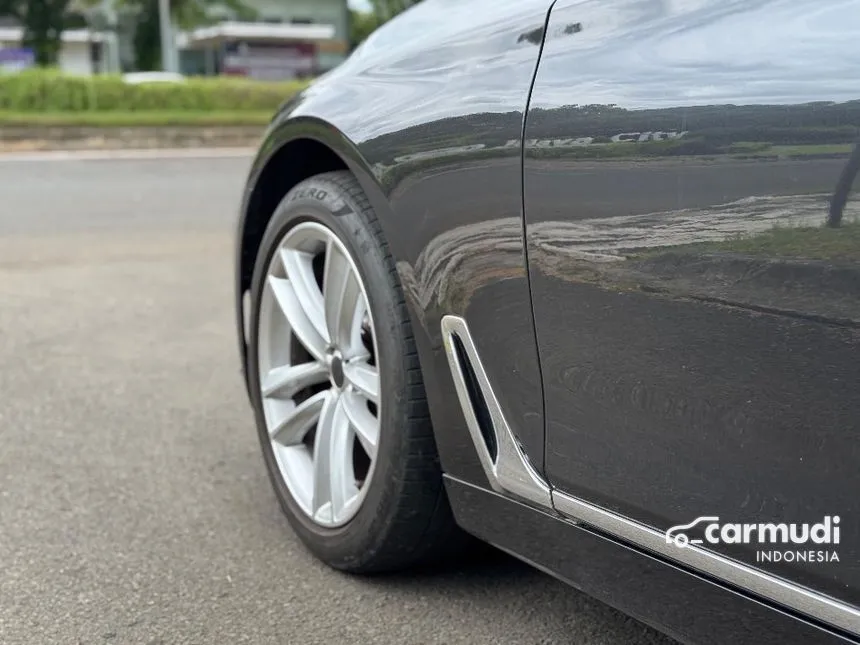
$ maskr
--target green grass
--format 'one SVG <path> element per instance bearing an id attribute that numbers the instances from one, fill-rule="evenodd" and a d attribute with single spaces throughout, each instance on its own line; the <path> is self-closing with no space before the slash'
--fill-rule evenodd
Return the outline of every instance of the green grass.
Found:
<path id="1" fill-rule="evenodd" d="M 776 228 L 761 234 L 744 236 L 722 241 L 671 247 L 672 250 L 687 252 L 731 252 L 755 256 L 811 259 L 860 262 L 860 222 L 844 223 L 840 228 L 818 227 Z M 663 253 L 670 248 L 665 248 L 660 251 L 646 254 L 651 256 Z"/>
<path id="2" fill-rule="evenodd" d="M 732 143 L 727 150 L 731 154 L 738 154 L 772 156 L 794 156 L 813 155 L 850 154 L 854 144 L 808 144 L 786 145 L 777 145 L 764 142 L 741 142 Z"/>
<path id="3" fill-rule="evenodd" d="M 285 101 L 308 86 L 306 81 L 268 82 L 226 77 L 189 78 L 179 83 L 155 83 L 127 84 L 119 75 L 100 75 L 88 77 L 63 74 L 55 70 L 28 70 L 14 74 L 0 74 L 0 110 L 14 112 L 64 113 L 69 112 L 137 112 L 161 111 L 170 112 L 239 111 L 273 111 Z"/>
<path id="4" fill-rule="evenodd" d="M 232 126 L 266 126 L 270 121 L 275 113 L 271 110 L 199 111 L 146 111 L 134 112 L 130 111 L 102 112 L 21 112 L 0 110 L 0 126 L 33 126 L 37 127 L 58 126 L 130 127 L 137 126 L 213 126 L 217 125 Z"/>
<path id="5" fill-rule="evenodd" d="M 762 154 L 785 156 L 818 155 L 829 154 L 850 154 L 853 148 L 853 144 L 811 144 L 807 145 L 774 145 L 764 150 Z"/>

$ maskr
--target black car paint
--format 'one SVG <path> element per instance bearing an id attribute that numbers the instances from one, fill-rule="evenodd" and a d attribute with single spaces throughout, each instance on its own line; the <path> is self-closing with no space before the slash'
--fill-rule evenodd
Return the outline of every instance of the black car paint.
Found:
<path id="1" fill-rule="evenodd" d="M 860 126 L 860 84 L 850 72 L 860 67 L 855 41 L 860 18 L 860 2 L 822 3 L 815 0 L 720 2 L 657 6 L 653 3 L 560 0 L 555 5 L 531 99 L 525 146 L 525 212 L 537 333 L 546 390 L 546 476 L 555 486 L 662 531 L 708 514 L 727 522 L 820 522 L 826 514 L 841 516 L 840 562 L 756 563 L 756 546 L 719 545 L 722 553 L 860 606 L 860 443 L 856 440 L 860 417 L 860 267 L 855 261 L 805 260 L 767 249 L 752 255 L 732 249 L 733 234 L 772 235 L 772 226 L 825 225 L 829 203 Z M 547 147 L 546 139 L 616 136 L 628 132 L 625 142 Z M 796 256 L 808 254 L 798 233 Z M 775 141 L 788 148 L 765 147 Z"/>
<path id="2" fill-rule="evenodd" d="M 549 3 L 544 0 L 426 0 L 375 34 L 351 59 L 283 107 L 270 126 L 250 175 L 237 236 L 237 309 L 240 328 L 252 234 L 265 175 L 280 151 L 299 139 L 323 143 L 359 179 L 377 213 L 398 267 L 413 322 L 441 458 L 456 516 L 466 528 L 609 602 L 685 640 L 696 642 L 824 642 L 828 635 L 816 626 L 607 538 L 482 490 L 486 484 L 454 392 L 438 329 L 442 314 L 466 317 L 505 414 L 533 465 L 560 487 L 661 529 L 712 511 L 807 521 L 808 512 L 842 514 L 851 560 L 836 569 L 779 569 L 786 576 L 857 603 L 857 467 L 851 387 L 859 382 L 850 357 L 856 327 L 845 323 L 857 301 L 850 269 L 819 261 L 841 298 L 818 298 L 819 309 L 784 312 L 785 285 L 797 284 L 792 273 L 768 274 L 751 307 L 737 307 L 734 292 L 690 293 L 676 266 L 691 259 L 645 254 L 636 272 L 607 275 L 592 255 L 571 264 L 569 250 L 582 241 L 577 222 L 660 213 L 665 223 L 684 209 L 707 208 L 750 197 L 829 193 L 848 157 L 724 162 L 732 155 L 693 146 L 676 158 L 635 154 L 610 160 L 547 154 L 545 141 L 659 131 L 682 142 L 690 133 L 682 114 L 700 101 L 680 98 L 688 88 L 727 88 L 730 79 L 745 78 L 711 102 L 709 133 L 729 127 L 733 105 L 799 104 L 812 100 L 849 100 L 860 93 L 834 83 L 852 60 L 850 52 L 824 75 L 814 75 L 827 52 L 808 58 L 804 92 L 791 94 L 792 77 L 777 88 L 767 84 L 768 65 L 719 66 L 730 39 L 724 20 L 788 3 L 701 2 L 686 15 L 674 14 L 665 2 L 558 2 L 545 31 Z M 839 409 L 797 415 L 770 405 L 771 426 L 754 413 L 727 415 L 709 400 L 737 406 L 742 391 L 734 379 L 764 368 L 765 377 L 743 383 L 745 390 L 785 403 L 788 394 L 814 408 L 820 395 Z M 706 57 L 699 65 L 685 64 L 683 48 L 668 58 L 659 45 L 700 35 Z M 574 120 L 564 106 L 614 104 L 627 113 L 616 133 L 599 113 L 581 109 Z M 803 389 L 781 379 L 789 351 L 805 356 Z M 733 284 L 735 265 L 681 267 L 689 273 Z M 663 606 L 686 593 L 708 600 L 672 612 Z M 790 465 L 801 456 L 819 468 L 792 473 Z M 825 386 L 820 376 L 835 366 L 842 381 Z M 715 434 L 719 430 L 743 450 L 728 451 Z M 659 407 L 680 392 L 685 402 L 669 410 Z M 547 386 L 545 443 L 542 381 Z M 610 243 L 618 230 L 598 230 Z M 786 639 L 764 641 L 766 629 Z M 686 242 L 705 239 L 702 226 Z M 788 452 L 783 459 L 772 459 L 777 446 Z M 641 49 L 646 41 L 654 46 L 650 59 Z M 769 464 L 763 473 L 750 472 L 759 463 Z M 642 575 L 652 582 L 639 594 Z M 531 112 L 525 120 L 533 78 Z"/>
<path id="3" fill-rule="evenodd" d="M 458 522 L 470 532 L 575 587 L 663 631 L 679 641 L 699 645 L 724 645 L 728 643 L 759 645 L 844 645 L 857 642 L 845 636 L 757 601 L 738 591 L 619 543 L 584 526 L 561 521 L 557 517 L 464 482 L 449 479 L 447 490 Z"/>

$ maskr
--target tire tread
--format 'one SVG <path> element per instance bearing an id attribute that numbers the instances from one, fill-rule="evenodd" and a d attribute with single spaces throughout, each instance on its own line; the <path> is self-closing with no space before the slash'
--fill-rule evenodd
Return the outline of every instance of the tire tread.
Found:
<path id="1" fill-rule="evenodd" d="M 431 421 L 417 349 L 412 330 L 408 308 L 394 260 L 381 226 L 366 195 L 355 177 L 349 171 L 339 171 L 317 176 L 318 180 L 329 181 L 356 205 L 380 247 L 388 271 L 389 285 L 395 296 L 398 317 L 407 348 L 403 358 L 407 366 L 407 381 L 410 385 L 409 411 L 406 426 L 409 437 L 407 453 L 409 459 L 396 515 L 401 519 L 395 521 L 381 551 L 387 554 L 376 561 L 372 569 L 382 571 L 429 563 L 453 555 L 462 549 L 467 538 L 455 523 L 446 494 Z M 422 507 L 427 518 L 423 527 L 414 521 L 413 510 Z"/>
<path id="2" fill-rule="evenodd" d="M 349 171 L 336 171 L 315 176 L 294 187 L 294 192 L 307 185 L 320 186 L 348 202 L 362 222 L 378 248 L 383 262 L 383 270 L 394 305 L 394 322 L 403 341 L 403 350 L 400 356 L 405 382 L 403 389 L 406 399 L 400 403 L 407 413 L 404 422 L 397 429 L 403 436 L 401 456 L 406 461 L 397 471 L 399 477 L 387 479 L 385 495 L 392 503 L 385 515 L 388 519 L 383 526 L 374 525 L 372 543 L 364 553 L 342 553 L 338 556 L 315 549 L 312 539 L 308 546 L 333 567 L 354 573 L 375 574 L 430 564 L 465 552 L 465 547 L 473 541 L 456 524 L 447 498 L 415 339 L 411 325 L 409 311 L 392 253 L 371 204 L 355 177 Z M 289 518 L 291 511 L 279 494 L 279 498 Z M 307 533 L 302 539 L 308 541 Z"/>

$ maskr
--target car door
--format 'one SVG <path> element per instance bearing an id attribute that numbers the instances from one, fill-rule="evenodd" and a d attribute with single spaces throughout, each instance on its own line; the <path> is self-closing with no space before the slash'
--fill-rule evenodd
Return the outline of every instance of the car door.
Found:
<path id="1" fill-rule="evenodd" d="M 545 473 L 556 491 L 556 507 L 609 533 L 855 632 L 860 630 L 860 550 L 860 468 L 860 353 L 860 239 L 854 202 L 839 206 L 852 182 L 852 152 L 860 124 L 860 53 L 852 43 L 860 31 L 860 2 L 746 1 L 559 0 L 552 10 L 532 92 L 525 133 L 524 186 L 528 259 L 545 399 L 546 437 Z M 688 538 L 698 547 L 658 543 L 671 526 L 690 525 Z M 820 601 L 812 608 L 802 605 L 808 591 Z"/>

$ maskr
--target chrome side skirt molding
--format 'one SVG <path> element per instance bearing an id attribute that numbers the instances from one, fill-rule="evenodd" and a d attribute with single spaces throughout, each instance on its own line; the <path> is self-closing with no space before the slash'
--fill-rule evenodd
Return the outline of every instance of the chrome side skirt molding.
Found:
<path id="1" fill-rule="evenodd" d="M 448 315 L 442 318 L 442 334 L 446 353 L 460 404 L 481 464 L 492 489 L 498 493 L 511 494 L 544 508 L 551 508 L 552 502 L 549 487 L 531 465 L 506 421 L 478 354 L 466 323 L 462 318 Z M 496 455 L 490 454 L 471 398 L 472 394 L 482 395 L 490 416 L 492 427 L 484 429 L 493 433 L 495 439 Z M 466 369 L 474 372 L 479 391 L 470 394 Z M 461 357 L 455 344 L 458 340 L 470 365 L 461 365 Z"/>
<path id="2" fill-rule="evenodd" d="M 545 510 L 555 511 L 568 521 L 589 526 L 625 542 L 788 608 L 855 635 L 860 635 L 860 609 L 786 580 L 691 544 L 682 548 L 668 542 L 664 533 L 565 493 L 553 489 L 531 465 L 505 418 L 480 359 L 465 320 L 459 317 L 447 315 L 442 320 L 442 334 L 446 353 L 460 404 L 479 459 L 491 487 L 497 493 L 515 496 Z M 475 395 L 481 396 L 491 419 L 491 427 L 483 430 L 493 432 L 496 447 L 495 454 L 489 449 L 472 399 Z M 479 392 L 470 392 L 468 369 L 474 376 Z M 464 366 L 461 359 L 462 354 L 469 364 Z"/>
<path id="3" fill-rule="evenodd" d="M 860 634 L 860 610 L 829 597 L 691 544 L 682 548 L 667 542 L 665 534 L 567 494 L 554 490 L 551 495 L 554 507 L 560 514 L 579 523 L 588 525 L 631 544 L 671 560 L 816 619 L 855 634 Z"/>

